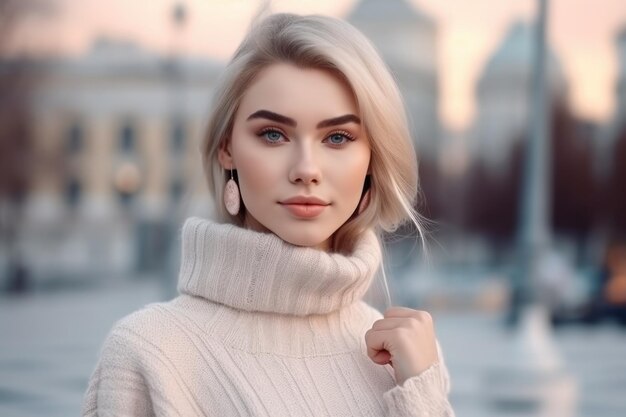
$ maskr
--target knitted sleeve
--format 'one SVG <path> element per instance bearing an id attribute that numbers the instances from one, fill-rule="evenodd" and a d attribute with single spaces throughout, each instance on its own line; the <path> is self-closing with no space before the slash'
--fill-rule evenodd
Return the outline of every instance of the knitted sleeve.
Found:
<path id="1" fill-rule="evenodd" d="M 125 416 L 140 417 L 154 416 L 153 408 L 148 385 L 144 376 L 131 340 L 124 335 L 120 328 L 114 328 L 107 338 L 102 348 L 99 360 L 91 376 L 84 398 L 81 415 L 85 417 Z"/>
<path id="2" fill-rule="evenodd" d="M 448 397 L 450 390 L 450 379 L 439 343 L 437 343 L 439 354 L 439 361 L 432 365 L 422 373 L 406 380 L 402 385 L 398 385 L 383 394 L 383 399 L 386 410 L 386 417 L 455 417 L 454 412 L 449 402 Z"/>
<path id="3" fill-rule="evenodd" d="M 104 342 L 97 365 L 91 376 L 84 398 L 81 416 L 86 417 L 150 417 L 194 415 L 200 413 L 192 406 L 188 406 L 187 395 L 181 387 L 180 378 L 173 370 L 171 362 L 161 348 L 159 340 L 153 336 L 148 320 L 154 321 L 148 311 L 140 311 L 130 315 L 116 323 Z"/>

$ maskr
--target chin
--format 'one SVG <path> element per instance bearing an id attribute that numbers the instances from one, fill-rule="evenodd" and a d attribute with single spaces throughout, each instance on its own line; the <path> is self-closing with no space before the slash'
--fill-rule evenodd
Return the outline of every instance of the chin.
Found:
<path id="1" fill-rule="evenodd" d="M 325 234 L 320 233 L 318 228 L 317 232 L 309 233 L 308 234 L 306 230 L 300 229 L 298 233 L 293 233 L 293 231 L 280 231 L 274 233 L 285 241 L 294 245 L 304 247 L 317 247 L 323 244 L 330 238 L 331 234 Z"/>

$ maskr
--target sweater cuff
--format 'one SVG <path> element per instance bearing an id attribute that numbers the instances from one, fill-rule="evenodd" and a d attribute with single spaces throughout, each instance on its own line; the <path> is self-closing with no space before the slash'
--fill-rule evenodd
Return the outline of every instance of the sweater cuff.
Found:
<path id="1" fill-rule="evenodd" d="M 398 385 L 383 394 L 383 399 L 387 412 L 387 417 L 438 417 L 449 416 L 451 408 L 448 401 L 444 377 L 440 362 L 436 362 L 420 374 L 407 379 L 402 385 Z"/>

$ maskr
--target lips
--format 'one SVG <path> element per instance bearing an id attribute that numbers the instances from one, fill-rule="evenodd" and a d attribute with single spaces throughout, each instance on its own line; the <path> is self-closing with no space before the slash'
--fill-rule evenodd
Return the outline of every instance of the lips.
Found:
<path id="1" fill-rule="evenodd" d="M 324 206 L 329 205 L 329 203 L 321 199 L 314 196 L 295 196 L 279 202 L 282 204 L 297 204 L 316 205 L 320 205 Z"/>
<path id="2" fill-rule="evenodd" d="M 313 218 L 320 215 L 330 203 L 316 197 L 297 196 L 278 202 L 293 215 L 300 218 Z"/>

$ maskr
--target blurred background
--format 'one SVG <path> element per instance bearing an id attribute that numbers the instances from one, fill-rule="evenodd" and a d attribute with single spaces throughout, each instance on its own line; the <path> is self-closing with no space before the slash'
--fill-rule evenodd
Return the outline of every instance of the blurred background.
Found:
<path id="1" fill-rule="evenodd" d="M 389 237 L 389 278 L 393 303 L 432 311 L 452 380 L 451 400 L 459 416 L 626 416 L 626 59 L 626 4 L 621 0 L 473 0 L 343 0 L 277 1 L 271 2 L 272 11 L 327 14 L 349 20 L 373 41 L 390 67 L 404 94 L 418 153 L 422 192 L 417 208 L 428 218 L 430 262 L 426 262 L 415 238 Z M 179 255 L 178 230 L 187 216 L 211 216 L 211 205 L 201 169 L 199 147 L 215 82 L 262 1 L 228 0 L 150 1 L 0 0 L 0 416 L 76 416 L 102 341 L 115 321 L 148 303 L 174 297 Z"/>

